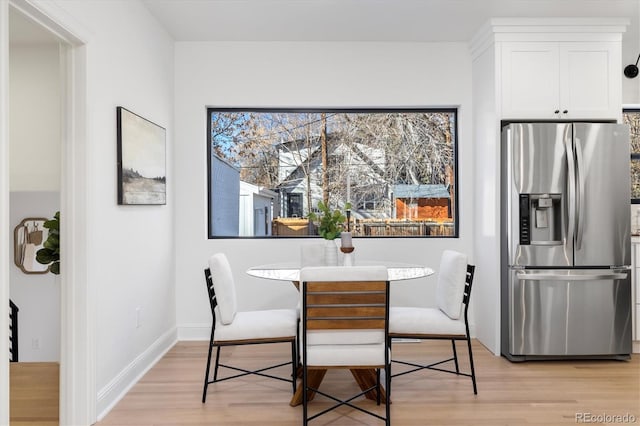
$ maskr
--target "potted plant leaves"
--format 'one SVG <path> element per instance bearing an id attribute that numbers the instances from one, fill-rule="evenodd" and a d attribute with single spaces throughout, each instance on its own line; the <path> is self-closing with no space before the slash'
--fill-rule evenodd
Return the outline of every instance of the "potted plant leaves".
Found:
<path id="1" fill-rule="evenodd" d="M 36 256 L 36 261 L 44 265 L 49 265 L 48 270 L 52 273 L 57 275 L 60 274 L 60 254 L 59 237 L 60 213 L 58 210 L 55 214 L 53 218 L 44 222 L 43 226 L 48 230 L 48 234 L 47 238 L 43 244 L 43 248 L 37 251 Z"/>
<path id="2" fill-rule="evenodd" d="M 325 264 L 331 266 L 337 265 L 338 259 L 337 250 L 337 246 L 333 240 L 340 236 L 347 218 L 340 210 L 336 209 L 332 211 L 324 202 L 319 201 L 317 206 L 321 213 L 317 214 L 312 211 L 309 215 L 309 219 L 318 225 L 318 234 L 325 239 Z M 348 202 L 345 209 L 350 209 L 350 205 Z"/>

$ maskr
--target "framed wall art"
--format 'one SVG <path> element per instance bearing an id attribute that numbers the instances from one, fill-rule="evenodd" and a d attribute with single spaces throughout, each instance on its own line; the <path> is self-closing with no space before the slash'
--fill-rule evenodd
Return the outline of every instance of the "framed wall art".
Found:
<path id="1" fill-rule="evenodd" d="M 44 228 L 44 223 L 48 220 L 47 218 L 31 217 L 22 220 L 14 229 L 14 262 L 25 274 L 46 274 L 48 271 L 48 265 L 44 265 L 37 262 L 36 257 L 37 251 L 43 248 L 43 243 L 48 239 L 48 229 Z"/>
<path id="2" fill-rule="evenodd" d="M 118 205 L 166 205 L 166 129 L 118 105 L 117 111 Z"/>

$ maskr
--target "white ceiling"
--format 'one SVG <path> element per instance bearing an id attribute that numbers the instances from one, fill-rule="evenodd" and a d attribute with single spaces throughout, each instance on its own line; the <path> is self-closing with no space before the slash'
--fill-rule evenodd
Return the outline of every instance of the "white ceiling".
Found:
<path id="1" fill-rule="evenodd" d="M 512 17 L 517 16 L 540 17 L 627 17 L 632 22 L 625 36 L 637 40 L 640 15 L 640 0 L 142 0 L 142 2 L 176 41 L 469 41 L 478 28 L 491 17 Z M 10 44 L 40 44 L 57 42 L 56 37 L 10 7 Z"/>
<path id="2" fill-rule="evenodd" d="M 639 18 L 640 0 L 142 0 L 148 9 L 177 41 L 468 41 L 483 23 L 491 17 L 512 17 L 516 16 L 539 17 L 553 16 L 562 17 L 628 17 L 636 27 Z"/>

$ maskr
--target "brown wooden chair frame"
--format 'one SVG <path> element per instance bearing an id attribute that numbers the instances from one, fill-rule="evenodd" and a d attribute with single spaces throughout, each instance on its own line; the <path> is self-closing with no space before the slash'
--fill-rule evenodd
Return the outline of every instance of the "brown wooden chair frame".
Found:
<path id="1" fill-rule="evenodd" d="M 307 426 L 308 422 L 338 407 L 345 405 L 385 421 L 385 425 L 390 425 L 390 400 L 386 398 L 384 417 L 355 405 L 350 402 L 370 392 L 375 392 L 378 406 L 381 402 L 380 391 L 380 368 L 385 368 L 385 386 L 388 393 L 390 388 L 390 345 L 388 335 L 389 305 L 389 281 L 307 281 L 302 284 L 303 312 L 302 337 L 303 355 L 302 359 L 303 373 L 303 424 Z M 345 330 L 348 329 L 384 329 L 385 365 L 375 366 L 307 366 L 307 358 L 307 330 Z M 323 370 L 336 368 L 355 370 L 359 369 L 376 370 L 376 384 L 345 400 L 337 398 L 309 385 L 308 370 Z M 308 415 L 309 394 L 317 393 L 336 402 L 336 404 L 311 416 Z"/>

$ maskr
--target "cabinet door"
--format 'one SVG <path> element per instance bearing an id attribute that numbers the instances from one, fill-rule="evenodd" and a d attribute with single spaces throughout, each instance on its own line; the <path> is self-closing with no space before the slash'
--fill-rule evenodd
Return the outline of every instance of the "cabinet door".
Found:
<path id="1" fill-rule="evenodd" d="M 620 84 L 620 54 L 614 42 L 565 42 L 559 44 L 560 72 L 560 105 L 562 118 L 577 119 L 618 119 L 621 109 Z"/>
<path id="2" fill-rule="evenodd" d="M 559 50 L 557 42 L 504 42 L 502 46 L 501 72 L 502 84 L 501 83 L 502 114 L 503 118 L 516 118 L 537 119 L 558 118 L 559 102 Z"/>

